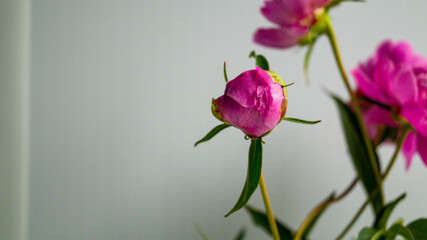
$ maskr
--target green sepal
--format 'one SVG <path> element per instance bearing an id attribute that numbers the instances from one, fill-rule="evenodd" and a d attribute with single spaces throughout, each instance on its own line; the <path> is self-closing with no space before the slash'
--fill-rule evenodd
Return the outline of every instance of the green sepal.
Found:
<path id="1" fill-rule="evenodd" d="M 226 83 L 229 81 L 228 78 L 226 70 L 226 62 L 224 61 L 223 69 L 224 77 Z"/>
<path id="2" fill-rule="evenodd" d="M 310 27 L 310 32 L 300 39 L 298 43 L 300 46 L 304 46 L 312 44 L 319 37 L 327 32 L 327 22 L 329 19 L 329 15 L 328 15 L 326 10 L 321 10 L 316 13 L 315 12 L 316 23 Z"/>
<path id="3" fill-rule="evenodd" d="M 338 6 L 340 3 L 345 2 L 366 2 L 366 0 L 336 0 L 332 1 L 330 4 L 329 3 L 326 7 L 327 10 L 334 7 Z"/>
<path id="4" fill-rule="evenodd" d="M 385 229 L 386 227 L 387 222 L 392 212 L 398 203 L 403 200 L 406 196 L 406 193 L 403 193 L 393 201 L 389 203 L 382 208 L 380 210 L 378 213 L 373 225 L 374 228 L 377 229 Z"/>
<path id="5" fill-rule="evenodd" d="M 321 122 L 321 120 L 311 121 L 305 120 L 294 118 L 285 117 L 281 120 L 286 121 L 292 122 L 296 123 L 305 124 L 311 125 L 316 124 Z"/>
<path id="6" fill-rule="evenodd" d="M 269 64 L 266 58 L 262 55 L 258 55 L 254 52 L 256 51 L 251 51 L 249 57 L 249 58 L 253 57 L 254 59 L 255 57 L 256 65 L 264 70 L 268 71 L 269 69 Z"/>
<path id="7" fill-rule="evenodd" d="M 245 208 L 248 212 L 250 214 L 251 218 L 254 223 L 265 231 L 271 236 L 272 236 L 271 229 L 268 220 L 267 216 L 265 213 L 247 205 Z M 289 227 L 284 224 L 279 220 L 277 218 L 275 219 L 279 234 L 281 240 L 292 240 L 293 236 L 293 234 Z"/>
<path id="8" fill-rule="evenodd" d="M 411 232 L 415 240 L 423 240 L 427 239 L 427 219 L 425 218 L 421 218 L 419 219 L 414 221 L 407 225 L 407 227 Z"/>
<path id="9" fill-rule="evenodd" d="M 251 140 L 251 143 L 249 151 L 248 163 L 248 167 L 246 181 L 240 196 L 237 202 L 234 206 L 225 216 L 226 217 L 242 208 L 249 200 L 251 196 L 258 186 L 261 174 L 262 164 L 262 143 L 261 139 L 257 138 Z"/>
<path id="10" fill-rule="evenodd" d="M 338 108 L 341 119 L 342 126 L 344 131 L 347 145 L 354 166 L 362 182 L 368 197 L 373 192 L 378 190 L 381 183 L 377 180 L 376 175 L 381 173 L 375 173 L 370 161 L 368 151 L 364 143 L 362 133 L 356 117 L 347 104 L 337 97 L 331 94 L 331 96 L 335 102 Z M 371 201 L 372 206 L 374 210 L 375 217 L 384 205 L 383 194 L 382 192 L 378 192 Z M 375 153 L 376 159 L 377 169 L 380 169 L 378 159 Z"/>
<path id="11" fill-rule="evenodd" d="M 201 139 L 194 144 L 195 147 L 199 144 L 210 140 L 211 139 L 217 134 L 221 131 L 231 126 L 232 125 L 224 124 L 220 124 L 214 128 L 207 134 Z"/>

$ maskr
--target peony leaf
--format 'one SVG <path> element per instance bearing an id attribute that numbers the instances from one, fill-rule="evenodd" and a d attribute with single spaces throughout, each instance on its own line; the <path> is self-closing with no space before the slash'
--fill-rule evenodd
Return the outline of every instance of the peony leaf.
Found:
<path id="1" fill-rule="evenodd" d="M 246 233 L 246 229 L 244 228 L 242 228 L 234 238 L 234 240 L 243 240 L 245 237 Z"/>
<path id="2" fill-rule="evenodd" d="M 381 209 L 378 213 L 375 221 L 373 225 L 373 227 L 379 230 L 381 229 L 385 229 L 386 227 L 387 222 L 393 210 L 398 203 L 406 197 L 406 193 L 404 193 L 399 196 L 399 197 L 382 208 Z"/>
<path id="3" fill-rule="evenodd" d="M 302 235 L 304 237 L 302 238 L 307 238 L 309 234 L 313 228 L 317 221 L 326 209 L 327 208 L 327 204 L 325 207 L 318 212 L 316 214 L 314 217 L 305 229 Z M 329 195 L 327 199 L 330 200 L 334 198 L 335 194 L 334 192 L 330 195 Z"/>
<path id="4" fill-rule="evenodd" d="M 241 193 L 240 197 L 235 205 L 230 212 L 225 215 L 226 218 L 231 214 L 240 209 L 247 203 L 251 196 L 258 186 L 261 174 L 262 162 L 262 144 L 261 139 L 252 139 L 249 151 L 249 157 L 247 175 L 246 179 L 245 184 Z"/>
<path id="5" fill-rule="evenodd" d="M 255 51 L 252 51 L 249 56 L 249 58 L 254 57 L 256 61 L 256 65 L 264 70 L 268 71 L 269 69 L 269 64 L 266 58 L 262 55 L 256 55 Z"/>
<path id="6" fill-rule="evenodd" d="M 404 237 L 404 239 L 409 240 L 415 240 L 414 236 L 408 228 L 402 225 L 400 224 L 402 223 L 395 223 L 388 229 L 387 234 L 386 240 L 394 240 L 397 235 Z"/>
<path id="7" fill-rule="evenodd" d="M 407 225 L 407 227 L 411 232 L 415 240 L 423 240 L 427 239 L 427 219 L 425 218 L 421 218 L 419 219 L 414 221 Z"/>
<path id="8" fill-rule="evenodd" d="M 368 196 L 375 191 L 378 191 L 380 183 L 375 176 L 380 173 L 375 173 L 369 159 L 369 155 L 363 140 L 362 134 L 357 119 L 355 115 L 349 107 L 343 102 L 338 97 L 331 95 L 337 105 L 341 119 L 342 125 L 344 131 L 348 149 L 350 153 L 353 164 L 362 182 Z M 375 214 L 376 216 L 383 206 L 383 196 L 382 192 L 378 192 L 375 196 L 371 201 Z M 376 159 L 377 164 L 379 165 L 378 159 Z"/>
<path id="9" fill-rule="evenodd" d="M 374 236 L 377 231 L 376 229 L 372 228 L 371 228 L 366 227 L 362 229 L 359 233 L 357 240 L 369 240 Z"/>
<path id="10" fill-rule="evenodd" d="M 307 85 L 309 82 L 309 63 L 313 49 L 314 49 L 314 45 L 316 41 L 317 38 L 315 38 L 308 43 L 308 48 L 304 58 L 304 73 L 306 80 Z"/>
<path id="11" fill-rule="evenodd" d="M 210 240 L 210 239 L 200 226 L 198 224 L 194 223 L 194 225 L 199 234 L 202 238 L 204 240 Z"/>
<path id="12" fill-rule="evenodd" d="M 297 123 L 304 124 L 312 125 L 321 122 L 321 120 L 311 121 L 305 120 L 294 118 L 284 117 L 283 120 L 286 121 Z"/>
<path id="13" fill-rule="evenodd" d="M 195 148 L 198 144 L 208 141 L 221 131 L 226 128 L 230 127 L 232 125 L 224 124 L 220 124 L 214 128 L 204 137 L 198 141 L 194 144 Z"/>
<path id="14" fill-rule="evenodd" d="M 245 206 L 246 210 L 248 210 L 249 213 L 253 222 L 264 230 L 271 235 L 271 231 L 267 216 L 265 213 L 258 210 L 249 206 Z M 278 230 L 280 237 L 281 240 L 292 240 L 293 236 L 292 232 L 289 227 L 288 227 L 282 223 L 276 218 L 276 222 Z"/>

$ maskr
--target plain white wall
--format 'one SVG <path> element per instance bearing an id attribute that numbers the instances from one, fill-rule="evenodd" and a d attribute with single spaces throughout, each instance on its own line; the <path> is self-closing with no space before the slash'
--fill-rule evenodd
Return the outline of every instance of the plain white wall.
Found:
<path id="1" fill-rule="evenodd" d="M 26 0 L 2 0 L 0 3 L 0 239 L 5 240 L 25 240 L 27 235 L 28 209 L 28 149 L 29 127 L 29 100 L 30 36 L 30 1 Z"/>
<path id="2" fill-rule="evenodd" d="M 228 129 L 209 142 L 194 148 L 193 143 L 219 123 L 210 113 L 211 98 L 220 96 L 224 89 L 222 62 L 227 61 L 229 79 L 255 65 L 248 55 L 253 49 L 269 58 L 271 69 L 279 73 L 288 82 L 296 82 L 288 90 L 290 99 L 287 116 L 308 119 L 323 119 L 322 123 L 315 126 L 305 126 L 289 123 L 281 124 L 266 139 L 263 170 L 275 215 L 295 229 L 313 206 L 332 192 L 343 190 L 355 175 L 346 150 L 335 105 L 320 89 L 326 88 L 342 96 L 346 95 L 326 40 L 322 38 L 315 47 L 310 66 L 311 85 L 305 84 L 302 66 L 305 49 L 296 48 L 284 51 L 268 49 L 254 44 L 250 39 L 257 27 L 271 25 L 258 13 L 263 1 L 197 0 L 178 1 L 98 0 L 34 0 L 32 11 L 32 44 L 30 218 L 29 234 L 31 240 L 200 239 L 192 223 L 199 224 L 212 239 L 231 239 L 243 225 L 248 229 L 248 239 L 267 239 L 267 235 L 253 225 L 243 210 L 225 219 L 223 215 L 233 206 L 239 195 L 246 175 L 248 143 L 238 129 Z M 372 54 L 378 43 L 387 37 L 411 41 L 417 53 L 427 56 L 427 31 L 423 26 L 427 3 L 422 1 L 378 0 L 365 3 L 346 3 L 331 12 L 345 64 L 349 69 Z M 423 186 L 427 181 L 427 169 L 417 156 L 409 172 L 404 170 L 404 159 L 400 158 L 385 185 L 386 196 L 389 201 L 404 191 L 408 193 L 407 199 L 397 209 L 392 218 L 402 217 L 408 221 L 426 215 L 427 192 Z M 330 239 L 336 236 L 350 219 L 365 197 L 360 185 L 352 194 L 326 211 L 313 233 L 313 239 Z M 371 223 L 370 214 L 367 210 L 349 236 L 355 236 L 360 228 Z M 249 203 L 262 209 L 263 204 L 257 190 Z M 393 148 L 385 147 L 380 150 L 386 164 Z"/>

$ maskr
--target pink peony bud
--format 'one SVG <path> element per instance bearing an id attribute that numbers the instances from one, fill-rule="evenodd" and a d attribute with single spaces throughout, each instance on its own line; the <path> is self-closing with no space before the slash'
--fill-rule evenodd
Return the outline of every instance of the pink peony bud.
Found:
<path id="1" fill-rule="evenodd" d="M 401 127 L 402 123 L 401 119 L 411 124 L 416 131 L 410 132 L 405 141 L 402 149 L 407 161 L 406 165 L 408 169 L 415 151 L 419 153 L 424 163 L 427 165 L 427 61 L 423 58 L 415 54 L 409 44 L 405 42 L 394 43 L 391 41 L 385 41 L 379 47 L 375 55 L 366 62 L 353 69 L 352 73 L 356 80 L 359 88 L 358 92 L 364 97 L 372 100 L 379 104 L 369 104 L 363 111 L 364 119 L 367 124 L 372 138 L 377 134 L 377 126 Z"/>
<path id="2" fill-rule="evenodd" d="M 212 101 L 212 111 L 215 117 L 224 122 L 240 129 L 249 136 L 255 138 L 259 138 L 269 133 L 283 118 L 285 114 L 287 105 L 287 92 L 283 81 L 276 73 L 256 67 L 255 70 L 246 71 L 227 83 L 224 95 Z"/>
<path id="3" fill-rule="evenodd" d="M 331 2 L 331 0 L 271 0 L 269 1 L 265 1 L 265 5 L 261 9 L 261 13 L 270 21 L 278 25 L 276 28 L 260 28 L 254 35 L 254 41 L 264 46 L 279 48 L 286 48 L 297 44 L 303 37 L 309 33 L 310 29 L 317 21 L 317 16 L 323 14 L 324 6 Z"/>

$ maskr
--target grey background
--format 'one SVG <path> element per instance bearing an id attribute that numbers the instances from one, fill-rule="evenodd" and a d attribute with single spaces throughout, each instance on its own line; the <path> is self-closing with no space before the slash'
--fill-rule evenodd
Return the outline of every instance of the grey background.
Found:
<path id="1" fill-rule="evenodd" d="M 308 119 L 322 119 L 322 123 L 316 126 L 305 126 L 289 123 L 281 124 L 266 139 L 263 170 L 275 215 L 295 229 L 313 206 L 332 192 L 343 190 L 355 175 L 346 150 L 335 106 L 321 89 L 325 88 L 347 98 L 325 37 L 321 39 L 315 48 L 310 66 L 311 85 L 305 85 L 302 65 L 305 49 L 294 48 L 286 51 L 271 50 L 254 44 L 251 39 L 256 27 L 271 26 L 258 12 L 263 1 L 197 0 L 186 1 L 78 0 L 70 1 L 34 0 L 32 4 L 31 77 L 31 106 L 29 240 L 200 239 L 193 224 L 199 224 L 212 239 L 231 239 L 243 225 L 248 228 L 248 239 L 268 239 L 263 231 L 253 226 L 245 212 L 241 211 L 225 219 L 223 215 L 232 207 L 239 195 L 246 175 L 248 142 L 243 139 L 243 134 L 235 129 L 228 129 L 211 141 L 194 148 L 193 143 L 219 123 L 210 113 L 211 98 L 223 94 L 222 63 L 227 60 L 229 78 L 253 67 L 253 61 L 246 56 L 254 49 L 268 58 L 272 68 L 288 82 L 296 82 L 288 90 L 290 99 L 287 116 Z M 345 64 L 350 69 L 373 53 L 376 46 L 386 38 L 410 40 L 417 53 L 427 56 L 427 31 L 424 26 L 427 8 L 426 1 L 377 0 L 364 3 L 345 3 L 331 13 Z M 427 215 L 426 168 L 417 156 L 409 172 L 404 170 L 404 160 L 401 156 L 385 185 L 386 196 L 389 201 L 404 191 L 409 195 L 392 216 L 392 221 L 402 216 L 407 221 Z M 364 199 L 362 188 L 358 187 L 349 197 L 333 206 L 326 212 L 313 232 L 313 239 L 333 239 L 346 224 Z M 355 236 L 361 227 L 372 222 L 367 210 L 349 236 Z M 263 204 L 257 190 L 249 203 L 262 209 Z M 386 165 L 393 148 L 385 146 L 380 151 Z"/>

